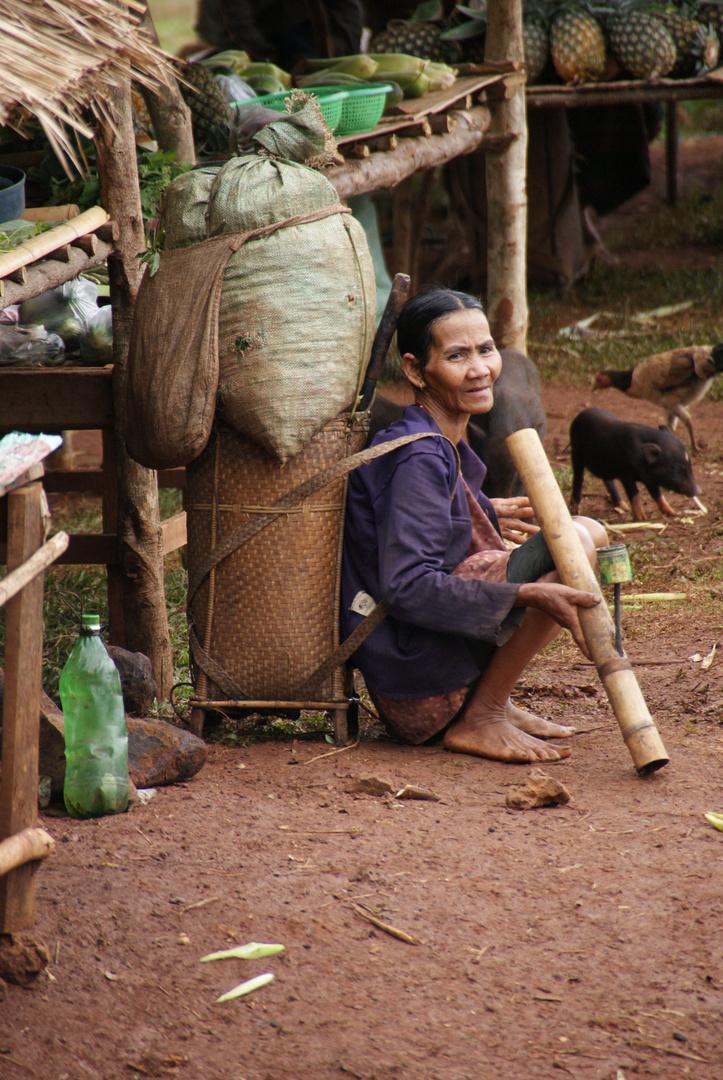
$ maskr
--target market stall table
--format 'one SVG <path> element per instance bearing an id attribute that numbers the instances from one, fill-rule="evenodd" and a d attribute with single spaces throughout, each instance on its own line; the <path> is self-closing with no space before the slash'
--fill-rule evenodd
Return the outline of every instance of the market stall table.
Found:
<path id="1" fill-rule="evenodd" d="M 665 78 L 647 82 L 635 80 L 622 80 L 606 83 L 588 83 L 577 86 L 565 85 L 534 85 L 526 88 L 527 109 L 625 104 L 665 103 L 667 107 L 666 148 L 666 183 L 667 201 L 673 205 L 677 199 L 678 101 L 723 98 L 723 66 L 700 77 L 685 79 L 673 79 Z"/>
<path id="2" fill-rule="evenodd" d="M 20 437 L 20 448 L 17 439 L 0 443 L 0 508 L 6 510 L 8 543 L 7 548 L 8 575 L 0 582 L 0 607 L 7 602 L 5 645 L 5 679 L 2 736 L 2 780 L 0 784 L 0 934 L 26 930 L 34 924 L 35 912 L 34 876 L 39 860 L 52 852 L 54 846 L 51 836 L 37 828 L 39 727 L 43 636 L 43 571 L 64 551 L 68 542 L 67 534 L 60 532 L 45 542 L 49 521 L 42 483 L 43 470 L 42 459 L 52 448 L 48 440 Z"/>

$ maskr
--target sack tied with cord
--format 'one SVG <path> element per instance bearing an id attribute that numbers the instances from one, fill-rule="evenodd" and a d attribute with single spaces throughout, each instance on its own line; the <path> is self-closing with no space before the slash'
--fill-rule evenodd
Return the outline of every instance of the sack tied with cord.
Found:
<path id="1" fill-rule="evenodd" d="M 123 431 L 130 455 L 151 469 L 181 466 L 196 458 L 208 441 L 215 417 L 256 443 L 282 464 L 299 452 L 330 420 L 354 404 L 368 359 L 375 326 L 376 300 L 374 270 L 363 231 L 316 166 L 328 162 L 328 132 L 315 105 L 305 100 L 254 135 L 255 152 L 232 158 L 222 166 L 208 165 L 179 176 L 166 188 L 160 222 L 165 238 L 158 273 L 144 276 L 137 300 L 129 354 Z"/>

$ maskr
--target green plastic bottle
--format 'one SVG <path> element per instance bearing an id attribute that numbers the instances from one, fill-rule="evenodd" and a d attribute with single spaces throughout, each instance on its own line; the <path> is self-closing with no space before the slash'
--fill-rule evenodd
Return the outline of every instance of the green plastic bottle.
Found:
<path id="1" fill-rule="evenodd" d="M 122 812 L 127 809 L 129 794 L 128 759 L 128 740 L 119 672 L 100 639 L 100 621 L 97 615 L 83 616 L 80 634 L 61 674 L 59 688 L 65 720 L 65 748 L 66 766 L 64 786 L 65 807 L 71 816 L 83 818 Z"/>

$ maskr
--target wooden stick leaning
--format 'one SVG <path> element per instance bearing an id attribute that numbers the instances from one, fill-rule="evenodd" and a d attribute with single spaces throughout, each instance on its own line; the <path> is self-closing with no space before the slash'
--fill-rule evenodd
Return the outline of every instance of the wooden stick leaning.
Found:
<path id="1" fill-rule="evenodd" d="M 67 548 L 69 543 L 69 535 L 61 530 L 40 548 L 20 566 L 8 574 L 0 583 L 0 608 L 15 595 L 30 581 L 39 573 L 54 562 Z"/>
<path id="2" fill-rule="evenodd" d="M 593 608 L 578 608 L 582 631 L 636 769 L 644 775 L 663 767 L 669 759 L 641 692 L 629 660 L 615 651 L 615 629 L 604 600 Z M 601 595 L 598 583 L 583 548 L 537 433 L 534 429 L 521 429 L 506 439 L 509 450 L 563 583 L 571 587 Z"/>
<path id="3" fill-rule="evenodd" d="M 41 828 L 29 827 L 0 842 L 0 878 L 11 870 L 27 863 L 47 857 L 55 851 L 55 842 L 51 835 Z"/>
<path id="4" fill-rule="evenodd" d="M 59 225 L 48 231 L 37 235 L 10 251 L 0 254 L 0 279 L 24 266 L 28 265 L 60 248 L 78 238 L 94 231 L 109 220 L 109 214 L 101 207 L 94 207 L 70 220 Z"/>

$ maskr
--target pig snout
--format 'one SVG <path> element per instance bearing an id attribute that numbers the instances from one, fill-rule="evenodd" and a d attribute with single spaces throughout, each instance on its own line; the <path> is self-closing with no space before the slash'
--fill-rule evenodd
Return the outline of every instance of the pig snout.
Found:
<path id="1" fill-rule="evenodd" d="M 662 486 L 677 493 L 689 496 L 700 494 L 700 490 L 695 480 L 690 459 L 682 443 L 673 435 L 661 429 L 660 439 L 643 444 L 642 451 L 646 468 L 641 470 L 641 479 L 645 480 L 645 472 Z"/>

